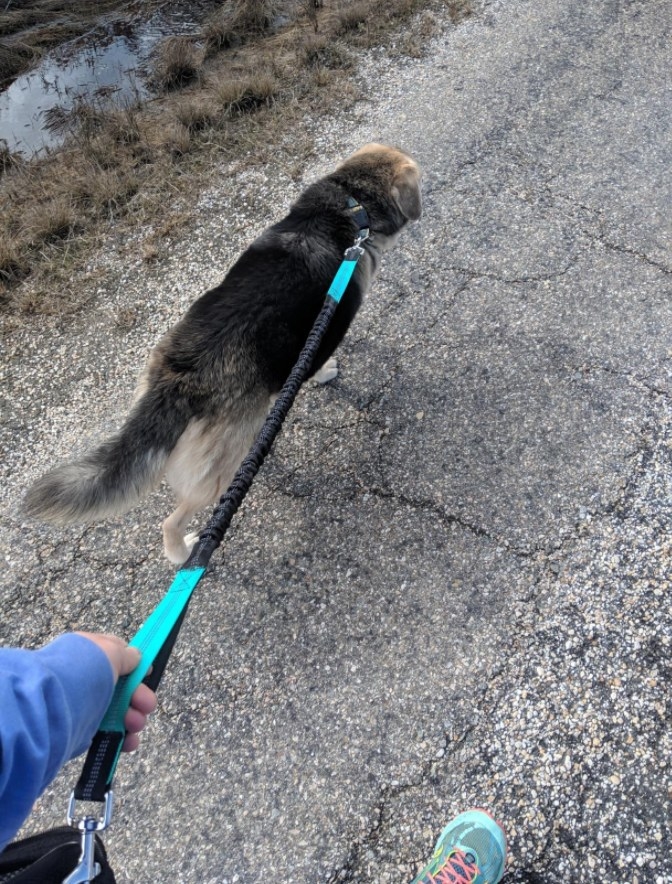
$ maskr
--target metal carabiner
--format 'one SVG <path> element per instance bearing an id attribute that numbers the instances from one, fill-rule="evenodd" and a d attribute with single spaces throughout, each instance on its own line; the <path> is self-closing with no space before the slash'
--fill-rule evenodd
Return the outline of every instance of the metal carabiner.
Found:
<path id="1" fill-rule="evenodd" d="M 88 884 L 93 881 L 101 872 L 101 865 L 95 861 L 95 841 L 96 827 L 97 819 L 88 816 L 83 822 L 85 828 L 82 829 L 82 848 L 78 864 L 73 871 L 64 879 L 63 884 Z"/>
<path id="2" fill-rule="evenodd" d="M 344 254 L 345 261 L 356 261 L 363 255 L 365 250 L 363 249 L 361 244 L 369 238 L 370 235 L 368 227 L 360 230 L 354 244 L 347 249 Z"/>
<path id="3" fill-rule="evenodd" d="M 113 791 L 109 790 L 105 795 L 105 802 L 103 814 L 100 818 L 87 816 L 75 821 L 74 811 L 76 798 L 73 791 L 70 798 L 67 816 L 67 823 L 80 831 L 82 836 L 81 843 L 82 847 L 78 863 L 74 870 L 64 880 L 61 884 L 90 884 L 102 871 L 100 864 L 95 861 L 95 837 L 97 833 L 106 829 L 111 821 L 114 797 Z"/>

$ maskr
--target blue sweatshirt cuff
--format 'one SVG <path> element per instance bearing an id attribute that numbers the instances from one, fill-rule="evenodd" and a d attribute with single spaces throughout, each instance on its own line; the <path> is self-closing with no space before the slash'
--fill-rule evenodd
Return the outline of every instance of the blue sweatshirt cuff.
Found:
<path id="1" fill-rule="evenodd" d="M 76 634 L 67 634 L 59 637 L 45 647 L 33 652 L 38 659 L 41 667 L 55 679 L 63 693 L 64 712 L 69 719 L 69 738 L 65 754 L 69 760 L 86 751 L 111 700 L 114 689 L 114 672 L 107 656 L 92 640 Z M 55 726 L 61 725 L 56 714 Z"/>
<path id="2" fill-rule="evenodd" d="M 83 636 L 67 633 L 40 650 L 0 649 L 0 851 L 22 824 L 34 801 L 52 780 L 64 763 L 87 749 L 110 702 L 114 688 L 114 674 L 108 658 L 98 646 Z"/>

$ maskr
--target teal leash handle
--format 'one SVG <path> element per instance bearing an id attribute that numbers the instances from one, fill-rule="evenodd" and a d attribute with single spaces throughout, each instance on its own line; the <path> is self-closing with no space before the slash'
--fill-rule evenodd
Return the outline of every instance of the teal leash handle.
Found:
<path id="1" fill-rule="evenodd" d="M 110 789 L 126 734 L 124 719 L 130 705 L 132 694 L 145 678 L 160 654 L 164 656 L 159 671 L 151 674 L 157 685 L 177 634 L 175 629 L 181 622 L 194 589 L 205 572 L 205 567 L 178 570 L 168 591 L 129 644 L 141 652 L 141 659 L 138 665 L 129 675 L 121 677 L 118 681 L 108 708 L 89 749 L 82 772 L 73 792 L 74 800 L 105 801 L 107 793 Z"/>
<path id="2" fill-rule="evenodd" d="M 99 729 L 109 731 L 119 731 L 125 734 L 124 717 L 130 705 L 132 694 L 146 676 L 183 610 L 186 606 L 196 586 L 205 572 L 205 567 L 178 571 L 168 591 L 130 642 L 130 646 L 138 649 L 141 654 L 140 664 L 128 675 L 121 677 L 118 681 L 111 701 Z"/>

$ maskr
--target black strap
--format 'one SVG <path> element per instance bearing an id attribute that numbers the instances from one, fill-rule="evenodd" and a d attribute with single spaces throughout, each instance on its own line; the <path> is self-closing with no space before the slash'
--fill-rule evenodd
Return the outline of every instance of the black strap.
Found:
<path id="1" fill-rule="evenodd" d="M 103 802 L 110 787 L 109 780 L 110 772 L 114 770 L 125 736 L 118 731 L 99 731 L 95 734 L 86 756 L 83 768 L 74 790 L 74 796 L 76 800 Z"/>
<path id="2" fill-rule="evenodd" d="M 351 212 L 354 219 L 358 226 L 361 233 L 365 231 L 368 233 L 369 227 L 369 219 L 368 214 L 363 206 L 353 197 L 349 196 L 347 199 L 347 203 L 348 207 Z"/>

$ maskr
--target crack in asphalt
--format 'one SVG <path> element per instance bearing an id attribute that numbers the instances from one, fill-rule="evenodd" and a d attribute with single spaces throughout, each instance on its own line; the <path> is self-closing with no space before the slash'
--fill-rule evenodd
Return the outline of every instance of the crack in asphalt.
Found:
<path id="1" fill-rule="evenodd" d="M 592 243 L 599 243 L 608 250 L 634 258 L 668 275 L 672 274 L 672 268 L 661 261 L 655 259 L 644 252 L 609 239 L 606 229 L 606 221 L 607 213 L 603 208 L 590 206 L 574 199 L 566 194 L 553 191 L 551 184 L 554 176 L 543 186 L 555 207 L 561 201 L 593 217 L 593 222 L 599 229 L 598 233 L 585 226 L 585 221 L 580 228 L 580 233 Z M 561 210 L 561 214 L 578 223 L 580 220 Z"/>
<path id="2" fill-rule="evenodd" d="M 449 732 L 444 732 L 443 743 L 434 753 L 434 757 L 421 763 L 419 774 L 412 782 L 382 785 L 379 798 L 375 810 L 375 815 L 366 832 L 355 840 L 343 864 L 326 879 L 327 884 L 340 884 L 355 880 L 361 855 L 367 848 L 375 845 L 379 839 L 385 826 L 393 817 L 392 805 L 403 794 L 424 787 L 428 780 L 435 776 L 442 766 L 459 755 L 466 740 L 476 728 L 477 724 L 473 724 L 463 730 L 457 738 Z M 487 698 L 488 689 L 486 685 L 480 692 L 479 700 L 483 701 Z"/>
<path id="3" fill-rule="evenodd" d="M 411 782 L 381 787 L 380 799 L 376 804 L 374 817 L 365 833 L 355 839 L 343 864 L 328 877 L 327 884 L 339 884 L 356 880 L 363 852 L 378 842 L 385 828 L 394 819 L 394 804 L 401 795 L 415 789 L 422 789 L 430 778 L 455 759 L 469 736 L 477 730 L 478 721 L 463 731 L 457 741 L 447 732 L 437 748 L 432 748 L 432 756 L 421 763 L 419 776 Z M 662 443 L 662 435 L 654 430 L 638 452 L 638 458 L 619 502 L 606 506 L 596 520 L 590 523 L 590 533 L 600 535 L 599 523 L 610 519 L 616 514 L 623 521 L 634 514 L 638 489 L 655 454 L 656 447 Z M 548 556 L 533 578 L 528 585 L 528 591 L 521 601 L 536 610 L 538 616 L 543 617 L 543 611 L 537 610 L 536 601 L 545 578 L 557 580 L 561 579 L 554 567 L 553 558 L 557 558 L 587 533 L 585 525 L 577 524 L 571 534 L 557 544 L 555 556 Z M 559 838 L 566 841 L 570 849 L 581 849 L 581 845 L 568 842 L 572 834 L 562 829 L 550 832 L 534 859 L 535 866 L 544 868 L 544 857 L 550 851 L 552 843 Z M 542 884 L 544 877 L 535 871 L 523 868 L 509 871 L 502 880 L 502 884 Z M 491 692 L 490 681 L 506 669 L 506 659 L 500 660 L 490 670 L 475 707 L 483 709 Z M 662 717 L 657 724 L 657 732 L 664 732 L 667 725 Z M 613 868 L 604 870 L 617 875 L 619 870 L 613 863 Z M 479 530 L 477 535 L 492 539 L 486 531 Z M 379 491 L 380 496 L 393 498 L 393 494 Z M 418 502 L 405 498 L 404 502 L 415 506 Z M 451 743 L 455 744 L 452 751 L 446 752 Z M 469 530 L 474 526 L 460 524 Z M 373 488 L 369 493 L 378 493 Z M 549 569 L 554 577 L 549 578 Z"/>
<path id="4" fill-rule="evenodd" d="M 590 512 L 590 521 L 577 521 L 564 537 L 557 539 L 552 553 L 538 547 L 522 550 L 498 539 L 482 527 L 446 512 L 432 501 L 424 499 L 416 499 L 383 487 L 367 487 L 366 492 L 382 499 L 398 501 L 410 507 L 430 512 L 446 524 L 457 525 L 478 537 L 497 544 L 519 558 L 529 561 L 536 555 L 535 566 L 540 566 L 535 578 L 528 585 L 528 591 L 522 603 L 534 606 L 544 579 L 560 580 L 558 560 L 564 558 L 575 543 L 588 533 L 600 533 L 599 524 L 618 514 L 620 519 L 625 519 L 632 515 L 636 502 L 637 491 L 661 441 L 661 435 L 650 417 L 640 429 L 638 447 L 628 458 L 633 466 L 617 500 Z M 466 739 L 477 728 L 476 723 L 465 731 L 452 752 L 447 752 L 439 759 L 436 753 L 447 748 L 449 735 L 444 735 L 443 745 L 433 749 L 431 756 L 422 763 L 419 776 L 411 782 L 381 788 L 380 798 L 376 803 L 373 817 L 366 831 L 352 842 L 347 857 L 341 866 L 332 872 L 327 881 L 331 884 L 356 880 L 364 851 L 378 842 L 385 828 L 394 817 L 396 800 L 404 793 L 410 790 L 423 788 L 429 778 L 444 766 L 450 764 Z M 601 372 L 619 377 L 647 392 L 652 400 L 661 399 L 669 403 L 670 393 L 654 385 L 645 377 L 631 371 L 619 371 L 610 366 L 596 363 L 580 365 L 581 371 Z M 535 871 L 518 869 L 507 873 L 503 880 L 507 884 L 541 884 L 543 878 Z M 544 855 L 550 848 L 553 838 L 561 837 L 562 833 L 549 833 L 541 852 L 535 857 L 535 866 L 544 865 Z M 481 691 L 478 708 L 487 701 L 488 689 L 487 684 Z M 504 667 L 506 662 L 499 662 L 499 666 Z M 546 561 L 538 559 L 541 554 Z M 376 427 L 381 424 L 371 421 Z"/>
<path id="5" fill-rule="evenodd" d="M 645 253 L 612 241 L 607 239 L 605 234 L 598 235 L 585 231 L 586 235 L 595 241 L 599 242 L 607 249 L 636 259 L 643 262 L 667 275 L 672 275 L 672 269 L 661 262 L 654 259 Z"/>
<path id="6" fill-rule="evenodd" d="M 448 265 L 450 270 L 470 277 L 470 279 L 488 279 L 504 283 L 510 285 L 521 285 L 529 283 L 542 282 L 548 281 L 559 278 L 567 274 L 574 267 L 579 263 L 578 257 L 568 262 L 564 267 L 554 271 L 548 271 L 547 273 L 533 274 L 526 276 L 507 277 L 493 272 L 479 271 L 457 265 Z"/>
<path id="7" fill-rule="evenodd" d="M 294 478 L 309 465 L 319 463 L 322 458 L 338 441 L 338 433 L 344 429 L 351 429 L 363 423 L 375 428 L 381 433 L 376 441 L 377 459 L 377 471 L 384 481 L 386 474 L 386 466 L 382 458 L 383 445 L 389 429 L 385 422 L 368 413 L 368 408 L 383 396 L 394 379 L 404 356 L 419 347 L 420 343 L 413 343 L 399 353 L 397 364 L 388 377 L 359 409 L 357 419 L 334 426 L 318 422 L 313 425 L 332 435 L 314 456 L 303 460 L 283 473 L 282 477 L 270 486 L 271 490 L 291 498 L 301 499 L 310 496 L 310 491 L 299 493 L 287 487 L 286 482 Z M 515 545 L 505 538 L 494 535 L 487 528 L 450 511 L 428 498 L 418 498 L 391 489 L 388 482 L 381 485 L 366 485 L 360 481 L 361 493 L 367 493 L 384 500 L 392 500 L 414 509 L 430 512 L 446 526 L 457 526 L 479 538 L 485 539 L 521 559 L 529 559 L 539 554 L 549 554 L 549 548 L 539 544 L 527 545 Z M 578 365 L 565 361 L 564 366 L 568 372 L 587 373 L 602 373 L 622 379 L 639 389 L 643 389 L 653 398 L 661 398 L 668 402 L 672 399 L 672 394 L 652 384 L 646 377 L 630 371 L 620 371 L 607 364 L 584 362 Z M 554 549 L 563 548 L 582 532 L 585 519 L 581 519 L 557 536 L 554 542 Z M 655 440 L 650 439 L 647 434 L 651 424 L 648 419 L 646 423 L 639 431 L 640 441 L 626 459 L 634 462 L 647 447 L 655 445 Z M 584 508 L 586 515 L 592 519 L 599 518 L 601 513 L 607 514 L 620 503 L 616 501 L 594 509 Z M 628 484 L 633 481 L 632 476 L 625 485 L 619 501 L 627 492 Z M 470 285 L 468 281 L 458 288 L 462 292 Z M 439 315 L 430 325 L 434 326 L 441 320 Z M 352 492 L 347 498 L 352 500 L 357 492 Z M 343 401 L 350 402 L 345 396 Z"/>

